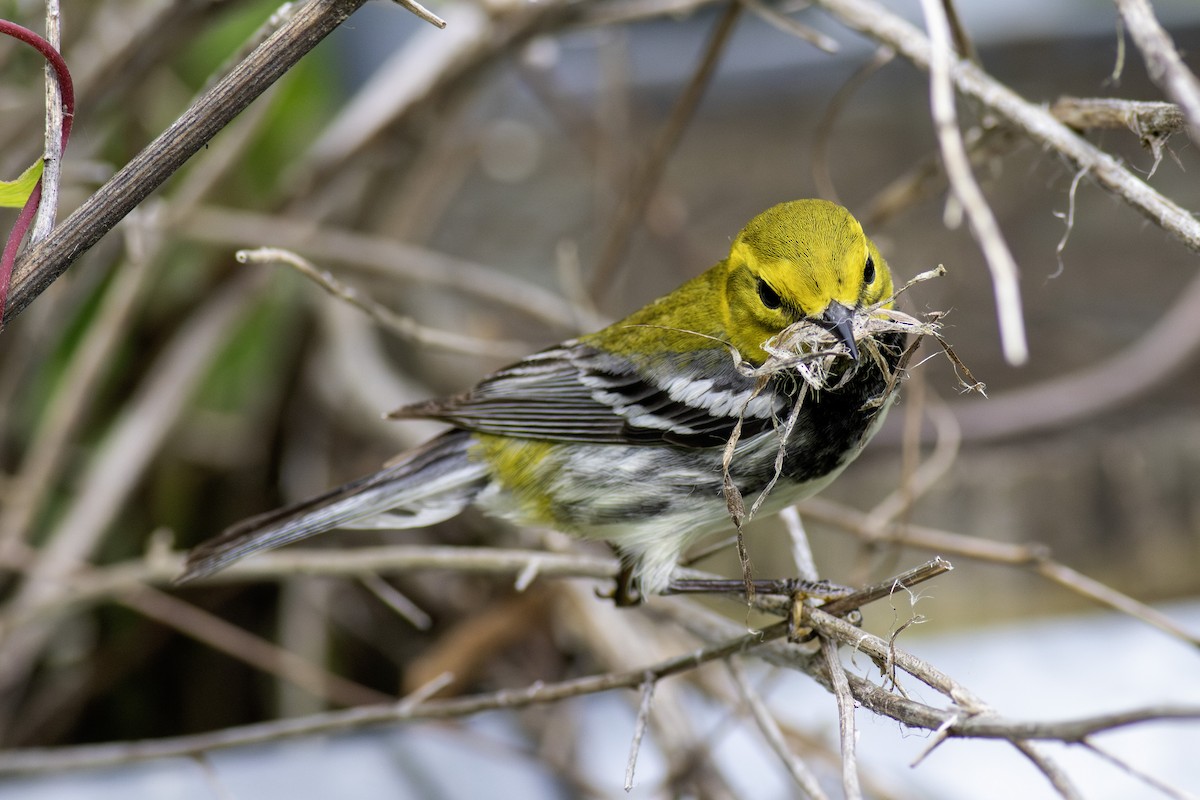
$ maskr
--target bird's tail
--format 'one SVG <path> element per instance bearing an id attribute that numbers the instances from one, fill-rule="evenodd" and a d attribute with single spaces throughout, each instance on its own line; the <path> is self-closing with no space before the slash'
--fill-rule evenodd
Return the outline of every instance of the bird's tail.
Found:
<path id="1" fill-rule="evenodd" d="M 450 431 L 405 454 L 381 470 L 307 500 L 244 520 L 229 527 L 218 536 L 189 552 L 184 571 L 176 582 L 182 583 L 211 574 L 254 552 L 273 548 L 337 528 L 413 528 L 440 522 L 461 512 L 488 483 L 486 467 L 468 458 L 469 435 L 464 431 Z"/>

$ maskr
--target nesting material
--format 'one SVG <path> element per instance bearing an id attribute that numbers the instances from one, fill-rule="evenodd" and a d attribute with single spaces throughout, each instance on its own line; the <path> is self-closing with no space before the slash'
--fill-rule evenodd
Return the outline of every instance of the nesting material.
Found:
<path id="1" fill-rule="evenodd" d="M 762 378 L 786 372 L 800 377 L 808 388 L 819 391 L 836 388 L 852 374 L 854 370 L 836 369 L 840 365 L 844 366 L 850 355 L 849 348 L 824 326 L 810 320 L 800 320 L 763 343 L 768 359 L 758 367 L 742 362 L 738 367 L 744 374 Z M 941 338 L 939 320 L 943 314 L 931 313 L 924 321 L 896 309 L 884 307 L 913 285 L 945 274 L 945 268 L 939 265 L 936 269 L 921 273 L 879 304 L 860 310 L 852 321 L 853 336 L 861 358 L 869 358 L 882 369 L 888 369 L 880 351 L 877 336 L 888 333 L 899 332 L 910 336 L 909 352 L 913 350 L 924 336 L 935 337 L 944 348 L 948 347 Z M 894 374 L 886 395 L 894 392 L 900 382 Z M 896 373 L 901 373 L 907 362 L 907 353 Z M 961 362 L 951 355 L 956 367 L 961 367 Z M 978 384 L 970 377 L 972 385 Z"/>
<path id="2" fill-rule="evenodd" d="M 803 383 L 799 397 L 787 418 L 778 421 L 779 449 L 774 475 L 747 513 L 741 494 L 730 477 L 729 470 L 741 432 L 740 419 L 725 447 L 723 463 L 725 493 L 730 515 L 738 529 L 739 553 L 743 558 L 743 571 L 749 576 L 741 536 L 741 526 L 758 511 L 780 477 L 786 445 L 797 421 L 800 409 L 810 391 L 835 390 L 852 376 L 857 366 L 851 363 L 849 347 L 818 322 L 804 320 L 789 326 L 762 345 L 769 356 L 762 365 L 756 366 L 744 361 L 735 353 L 739 371 L 759 380 L 751 399 L 762 390 L 770 377 L 783 373 L 799 377 Z M 940 264 L 936 269 L 919 274 L 879 304 L 860 310 L 852 321 L 853 335 L 861 363 L 869 358 L 890 376 L 885 390 L 867 403 L 864 412 L 882 407 L 897 390 L 906 372 L 909 359 L 925 336 L 933 338 L 953 364 L 963 390 L 984 393 L 984 385 L 976 380 L 940 333 L 941 312 L 930 313 L 924 321 L 896 309 L 884 307 L 913 285 L 946 274 Z M 891 371 L 880 350 L 879 335 L 896 332 L 908 335 L 908 344 L 895 370 Z"/>

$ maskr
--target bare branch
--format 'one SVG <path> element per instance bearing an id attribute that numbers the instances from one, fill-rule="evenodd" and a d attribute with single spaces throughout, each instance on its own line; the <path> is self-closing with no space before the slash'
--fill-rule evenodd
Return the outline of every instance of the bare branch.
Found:
<path id="1" fill-rule="evenodd" d="M 45 101 L 46 105 L 44 166 L 41 182 L 41 199 L 36 220 L 30 236 L 30 242 L 38 242 L 46 237 L 56 222 L 59 202 L 63 148 L 63 103 L 56 70 L 48 63 L 45 67 Z M 61 50 L 61 12 L 59 0 L 46 0 L 46 18 L 45 39 L 57 50 Z"/>
<path id="2" fill-rule="evenodd" d="M 487 710 L 512 709 L 615 689 L 642 686 L 649 680 L 658 680 L 756 647 L 786 635 L 787 623 L 780 623 L 763 631 L 748 633 L 665 660 L 646 668 L 579 678 L 550 684 L 539 682 L 524 688 L 454 699 L 370 706 L 220 730 L 203 734 L 137 742 L 123 742 L 54 749 L 11 750 L 0 753 L 0 773 L 37 772 L 105 766 L 161 758 L 192 755 L 212 750 L 318 734 L 324 734 L 407 720 L 456 718 Z"/>
<path id="3" fill-rule="evenodd" d="M 1059 98 L 1050 108 L 1050 112 L 1058 119 L 1070 127 L 1078 130 L 1126 128 L 1138 135 L 1144 142 L 1149 138 L 1164 139 L 1184 129 L 1185 119 L 1179 106 L 1172 103 L 1124 100 L 1117 98 L 1081 98 L 1066 96 Z"/>
<path id="4" fill-rule="evenodd" d="M 744 668 L 739 659 L 728 659 L 727 666 L 743 701 L 746 705 L 768 744 L 780 759 L 798 787 L 814 800 L 826 800 L 827 796 L 814 773 L 789 747 L 778 722 L 759 693 L 751 684 Z"/>
<path id="5" fill-rule="evenodd" d="M 642 741 L 648 725 L 656 682 L 648 675 L 646 680 L 642 687 L 642 693 L 637 715 L 626 768 L 624 786 L 625 791 L 629 793 L 633 789 L 636 764 Z"/>
<path id="6" fill-rule="evenodd" d="M 483 339 L 450 331 L 431 328 L 399 314 L 352 287 L 339 281 L 330 273 L 319 268 L 306 259 L 288 250 L 270 247 L 262 247 L 252 250 L 241 250 L 236 253 L 238 262 L 260 264 L 281 263 L 291 267 L 330 294 L 365 313 L 376 323 L 398 337 L 417 343 L 452 351 L 480 355 L 490 355 L 515 358 L 532 350 L 532 346 L 523 342 Z"/>
<path id="7" fill-rule="evenodd" d="M 597 295 L 611 283 L 637 224 L 660 182 L 670 155 L 678 145 L 699 104 L 720 60 L 721 55 L 732 33 L 742 7 L 738 0 L 731 0 L 714 26 L 700 60 L 689 82 L 676 102 L 665 125 L 653 141 L 643 164 L 618 208 L 603 250 L 598 259 L 591 283 L 592 292 Z"/>
<path id="8" fill-rule="evenodd" d="M 1004 118 L 1034 141 L 1062 155 L 1080 169 L 1087 168 L 1099 184 L 1179 240 L 1194 252 L 1200 252 L 1200 223 L 1190 213 L 1159 193 L 1124 167 L 1117 159 L 1092 145 L 1072 131 L 1043 108 L 1027 101 L 970 62 L 958 61 L 950 71 L 950 77 L 959 92 L 975 99 Z M 913 26 L 873 0 L 814 0 L 814 4 L 826 9 L 848 26 L 892 48 L 922 69 L 928 69 L 932 57 L 929 39 Z"/>
<path id="9" fill-rule="evenodd" d="M 312 258 L 344 264 L 355 271 L 389 280 L 409 280 L 429 286 L 441 286 L 508 306 L 532 318 L 575 330 L 577 317 L 569 301 L 537 284 L 504 274 L 489 266 L 472 262 L 427 248 L 332 226 L 302 222 L 280 216 L 206 206 L 182 218 L 165 221 L 176 232 L 193 241 L 240 247 L 267 240 L 278 246 L 301 252 Z"/>
<path id="10" fill-rule="evenodd" d="M 1046 546 L 1034 544 L 1013 544 L 993 541 L 977 536 L 968 536 L 909 523 L 891 525 L 879 530 L 869 527 L 868 517 L 862 513 L 824 499 L 814 498 L 806 501 L 800 507 L 805 517 L 834 525 L 863 538 L 867 542 L 890 542 L 993 563 L 1025 566 L 1043 577 L 1083 596 L 1139 619 L 1192 646 L 1200 647 L 1200 636 L 1186 631 L 1161 612 L 1053 560 Z"/>
<path id="11" fill-rule="evenodd" d="M 257 97 L 367 0 L 313 0 L 197 101 L 167 129 L 59 225 L 50 236 L 30 248 L 14 269 L 12 290 L 4 316 L 6 323 L 19 314 L 84 252 L 91 247 Z"/>
<path id="12" fill-rule="evenodd" d="M 1171 38 L 1159 23 L 1148 0 L 1114 0 L 1131 37 L 1141 51 L 1151 78 L 1176 103 L 1182 108 L 1193 141 L 1200 144 L 1200 81 L 1184 64 Z"/>
<path id="13" fill-rule="evenodd" d="M 842 762 L 842 785 L 844 796 L 849 800 L 859 800 L 863 797 L 858 776 L 858 767 L 856 753 L 857 736 L 854 715 L 856 706 L 844 668 L 838 654 L 838 646 L 832 639 L 822 638 L 820 642 L 821 650 L 837 704 Z"/>
<path id="14" fill-rule="evenodd" d="M 989 205 L 973 176 L 967 151 L 957 124 L 953 86 L 950 75 L 953 59 L 950 28 L 941 0 L 921 0 L 929 32 L 930 52 L 929 66 L 932 115 L 947 177 L 970 222 L 972 232 L 984 254 L 991 271 L 1002 347 L 1006 360 L 1013 365 L 1023 364 L 1029 356 L 1018 282 L 1018 270 Z"/>
<path id="15" fill-rule="evenodd" d="M 954 406 L 954 413 L 967 436 L 973 441 L 985 441 L 1067 426 L 1123 404 L 1177 377 L 1200 350 L 1200 317 L 1194 312 L 1200 300 L 1200 276 L 1181 290 L 1170 307 L 1130 345 L 1094 365 L 995 396 L 985 404 L 962 404 Z"/>
<path id="16" fill-rule="evenodd" d="M 1078 790 L 1060 767 L 1042 753 L 1030 742 L 1018 741 L 1014 743 L 1015 748 L 1038 768 L 1064 800 L 1084 800 L 1083 796 Z"/>

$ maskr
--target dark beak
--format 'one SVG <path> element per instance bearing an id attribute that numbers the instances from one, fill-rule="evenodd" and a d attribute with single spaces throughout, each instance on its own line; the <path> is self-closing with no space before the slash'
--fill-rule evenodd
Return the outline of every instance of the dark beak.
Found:
<path id="1" fill-rule="evenodd" d="M 859 356 L 853 334 L 853 311 L 837 302 L 831 302 L 819 322 L 838 338 L 848 349 L 850 357 L 857 362 Z"/>

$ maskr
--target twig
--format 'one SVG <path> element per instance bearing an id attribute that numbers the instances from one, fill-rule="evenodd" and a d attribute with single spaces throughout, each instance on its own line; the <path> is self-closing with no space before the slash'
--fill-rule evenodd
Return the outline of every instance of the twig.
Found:
<path id="1" fill-rule="evenodd" d="M 619 206 L 611 225 L 611 232 L 598 259 L 591 283 L 592 293 L 598 296 L 609 286 L 624 255 L 635 227 L 660 182 L 670 155 L 678 145 L 715 71 L 742 8 L 738 0 L 731 0 L 715 24 L 697 67 L 672 110 L 666 124 L 653 141 L 644 163 Z"/>
<path id="2" fill-rule="evenodd" d="M 950 27 L 940 0 L 921 0 L 929 32 L 930 54 L 929 68 L 932 115 L 947 177 L 970 222 L 972 232 L 984 254 L 992 275 L 1002 349 L 1007 361 L 1014 365 L 1024 364 L 1029 356 L 1019 289 L 1017 266 L 1004 240 L 990 207 L 972 174 L 969 158 L 958 127 L 951 76 L 952 58 Z"/>
<path id="3" fill-rule="evenodd" d="M 1164 139 L 1184 129 L 1185 119 L 1182 111 L 1178 105 L 1166 102 L 1134 101 L 1115 98 L 1082 98 L 1065 96 L 1059 98 L 1050 108 L 1050 113 L 1066 125 L 1078 130 L 1101 129 L 1128 129 L 1138 135 L 1144 143 L 1149 139 Z"/>
<path id="4" fill-rule="evenodd" d="M 59 86 L 58 70 L 48 62 L 45 66 L 45 100 L 46 106 L 44 167 L 41 179 L 41 199 L 36 220 L 30 235 L 30 242 L 38 242 L 48 235 L 56 220 L 58 210 L 62 160 L 65 145 L 63 96 Z M 45 0 L 46 12 L 45 39 L 54 50 L 61 51 L 61 13 L 59 0 Z"/>
<path id="5" fill-rule="evenodd" d="M 447 25 L 446 21 L 432 12 L 415 0 L 394 0 L 399 4 L 421 19 L 431 24 L 440 29 L 445 29 Z"/>
<path id="6" fill-rule="evenodd" d="M 398 545 L 389 547 L 367 547 L 350 550 L 314 550 L 294 549 L 261 554 L 236 564 L 221 572 L 197 581 L 197 585 L 255 580 L 279 580 L 298 575 L 360 578 L 372 574 L 410 571 L 449 570 L 472 573 L 518 575 L 536 563 L 539 575 L 546 577 L 576 577 L 607 579 L 617 576 L 618 564 L 614 558 L 492 548 Z M 145 584 L 170 585 L 182 571 L 185 553 L 170 553 L 93 569 L 59 586 L 56 592 L 42 600 L 22 608 L 6 607 L 0 619 L 0 638 L 9 630 L 40 618 L 56 616 L 77 607 L 104 601 Z"/>
<path id="7" fill-rule="evenodd" d="M 1200 635 L 1186 631 L 1163 613 L 1069 567 L 1053 560 L 1044 554 L 1032 564 L 1036 573 L 1087 598 L 1138 619 L 1196 648 L 1200 648 Z"/>
<path id="8" fill-rule="evenodd" d="M 1063 770 L 1053 761 L 1043 754 L 1029 742 L 1019 741 L 1013 741 L 1014 747 L 1035 765 L 1035 766 L 1047 779 L 1064 800 L 1083 800 L 1083 796 Z"/>
<path id="9" fill-rule="evenodd" d="M 1200 81 L 1186 66 L 1179 55 L 1170 36 L 1160 25 L 1148 0 L 1114 0 L 1130 36 L 1141 51 L 1151 79 L 1176 103 L 1182 108 L 1193 141 L 1200 144 Z"/>
<path id="10" fill-rule="evenodd" d="M 321 270 L 309 261 L 293 252 L 278 248 L 262 247 L 252 250 L 239 250 L 235 257 L 241 263 L 265 264 L 281 263 L 291 267 L 333 296 L 364 312 L 379 325 L 395 335 L 407 340 L 447 350 L 475 355 L 488 355 L 506 357 L 516 357 L 529 352 L 534 347 L 522 342 L 483 339 L 450 331 L 431 328 L 393 311 L 355 289 L 337 280 L 331 273 Z"/>
<path id="11" fill-rule="evenodd" d="M 625 773 L 624 790 L 629 793 L 634 787 L 634 779 L 636 764 L 642 741 L 648 725 L 656 681 L 648 674 L 642 686 L 642 693 L 637 714 Z"/>
<path id="12" fill-rule="evenodd" d="M 1044 546 L 1033 544 L 1009 544 L 908 523 L 901 525 L 893 524 L 879 531 L 868 527 L 867 517 L 860 512 L 827 500 L 817 498 L 804 501 L 800 510 L 806 517 L 830 524 L 864 538 L 869 542 L 884 541 L 1000 564 L 1025 566 L 1041 576 L 1083 596 L 1139 619 L 1192 646 L 1200 648 L 1200 635 L 1189 633 L 1161 612 L 1053 560 Z"/>
<path id="13" fill-rule="evenodd" d="M 760 0 L 737 0 L 754 14 L 776 29 L 794 36 L 813 45 L 824 52 L 832 54 L 839 52 L 840 47 L 837 41 L 815 29 L 802 23 Z"/>
<path id="14" fill-rule="evenodd" d="M 841 597 L 829 601 L 821 607 L 824 613 L 836 615 L 858 608 L 899 591 L 908 589 L 952 570 L 953 564 L 938 556 L 925 564 L 883 581 L 868 586 Z"/>
<path id="15" fill-rule="evenodd" d="M 60 161 L 67 144 L 73 123 L 74 97 L 72 80 L 66 64 L 56 47 L 31 30 L 6 20 L 0 19 L 0 33 L 17 39 L 35 48 L 46 60 L 48 73 L 52 72 L 54 77 L 47 79 L 56 83 L 61 101 L 57 116 L 61 123 L 57 136 L 51 132 L 49 145 L 58 144 L 53 156 Z M 16 257 L 21 244 L 41 204 L 44 180 L 44 174 L 34 186 L 11 229 L 0 256 L 0 330 L 2 330 L 9 302 L 11 284 L 15 283 L 19 273 Z"/>
<path id="16" fill-rule="evenodd" d="M 989 711 L 989 707 L 963 685 L 932 665 L 896 647 L 893 643 L 863 631 L 845 620 L 826 612 L 823 608 L 802 606 L 801 624 L 811 626 L 825 638 L 862 651 L 881 663 L 892 663 L 933 689 L 943 694 L 968 714 L 978 715 Z M 956 729 L 963 723 L 956 723 L 952 728 Z"/>
<path id="17" fill-rule="evenodd" d="M 813 800 L 826 800 L 827 796 L 815 775 L 801 758 L 790 749 L 778 722 L 757 690 L 751 685 L 744 668 L 738 659 L 728 659 L 726 664 L 743 702 L 749 710 L 765 740 L 778 757 L 799 788 Z"/>
<path id="18" fill-rule="evenodd" d="M 1115 158 L 1092 145 L 1076 134 L 1041 107 L 1030 103 L 970 62 L 961 61 L 951 66 L 950 76 L 958 91 L 975 99 L 1002 117 L 1037 143 L 1060 154 L 1079 168 L 1088 168 L 1099 185 L 1118 196 L 1133 208 L 1179 240 L 1192 251 L 1200 253 L 1200 223 L 1186 210 L 1162 195 L 1129 171 Z M 922 32 L 874 0 L 813 0 L 814 4 L 826 9 L 851 28 L 891 47 L 920 68 L 928 69 L 931 56 L 930 42 Z"/>
<path id="19" fill-rule="evenodd" d="M 940 0 L 943 12 L 952 36 L 954 44 L 954 52 L 961 57 L 974 63 L 980 63 L 979 55 L 973 43 L 962 22 L 956 6 L 953 0 Z"/>
<path id="20" fill-rule="evenodd" d="M 958 421 L 943 402 L 936 401 L 925 406 L 936 432 L 934 450 L 915 468 L 906 472 L 904 484 L 884 497 L 869 513 L 866 524 L 872 529 L 878 529 L 895 520 L 911 508 L 913 503 L 936 485 L 957 460 L 962 434 Z"/>
<path id="21" fill-rule="evenodd" d="M 821 651 L 836 700 L 838 711 L 842 768 L 842 783 L 843 793 L 847 800 L 857 800 L 863 797 L 859 782 L 856 749 L 857 738 L 854 715 L 856 704 L 851 692 L 844 668 L 838 654 L 838 646 L 833 640 L 822 637 L 820 641 Z"/>
<path id="22" fill-rule="evenodd" d="M 62 386 L 51 396 L 6 494 L 7 501 L 0 513 L 0 554 L 7 553 L 13 545 L 27 537 L 33 521 L 70 451 L 68 446 L 83 421 L 83 413 L 95 397 L 95 390 L 115 349 L 121 342 L 131 323 L 135 304 L 149 276 L 153 275 L 150 259 L 138 243 L 142 238 L 139 225 L 135 224 L 128 231 L 129 258 L 116 271 L 116 275 L 99 300 L 95 318 L 64 369 Z"/>
<path id="23" fill-rule="evenodd" d="M 1023 739 L 1068 742 L 1080 742 L 1095 734 L 1149 722 L 1192 721 L 1200 720 L 1200 706 L 1153 706 L 1062 721 L 1034 721 L 1000 720 L 991 715 L 982 715 L 970 720 L 965 720 L 953 730 L 955 735 L 974 738 Z"/>
<path id="24" fill-rule="evenodd" d="M 509 32 L 500 24 L 525 11 L 493 16 L 484 9 L 469 3 L 447 4 L 446 11 L 452 22 L 444 32 L 422 28 L 414 32 L 402 48 L 396 50 L 347 101 L 281 181 L 284 186 L 311 192 L 314 186 L 326 191 L 340 169 L 390 128 L 403 120 L 429 96 L 444 98 L 452 94 L 450 84 L 473 62 L 477 66 L 498 50 L 503 51 Z M 547 1 L 527 13 L 553 13 L 560 3 Z"/>
<path id="25" fill-rule="evenodd" d="M 863 652 L 883 664 L 890 658 L 898 667 L 955 702 L 960 708 L 947 710 L 912 701 L 851 673 L 847 677 L 855 699 L 874 712 L 911 726 L 933 731 L 944 728 L 948 736 L 1010 740 L 1050 740 L 1076 742 L 1096 733 L 1149 722 L 1188 721 L 1200 720 L 1200 705 L 1154 706 L 1063 721 L 1026 721 L 1005 718 L 991 711 L 965 687 L 932 666 L 888 642 L 818 608 L 805 607 L 801 624 L 816 628 L 823 634 Z M 657 610 L 704 639 L 716 638 L 740 627 L 735 623 L 689 604 L 663 604 Z M 773 642 L 755 650 L 756 655 L 774 665 L 804 672 L 829 688 L 827 675 L 822 664 L 805 651 L 782 642 Z"/>
<path id="26" fill-rule="evenodd" d="M 748 633 L 659 662 L 649 667 L 585 677 L 554 683 L 537 682 L 527 687 L 467 697 L 410 704 L 405 703 L 369 706 L 314 715 L 306 717 L 230 728 L 202 734 L 136 742 L 122 742 L 61 748 L 0 751 L 0 773 L 38 772 L 97 767 L 161 758 L 184 756 L 219 749 L 318 734 L 323 734 L 406 720 L 458 718 L 488 710 L 513 709 L 621 688 L 641 687 L 648 680 L 659 680 L 761 645 L 787 635 L 787 623 L 779 623 L 759 632 Z"/>
<path id="27" fill-rule="evenodd" d="M 261 278 L 250 273 L 228 284 L 189 319 L 155 361 L 141 385 L 97 450 L 83 477 L 80 487 L 26 574 L 21 585 L 5 606 L 6 616 L 70 590 L 68 576 L 81 563 L 85 562 L 102 538 L 110 523 L 180 412 L 185 408 L 184 401 L 221 343 L 225 341 L 235 323 L 258 296 Z M 5 630 L 0 661 L 0 687 L 20 680 L 51 632 L 44 627 Z"/>
<path id="28" fill-rule="evenodd" d="M 253 101 L 367 0 L 313 0 L 197 101 L 167 129 L 81 205 L 44 240 L 32 246 L 16 266 L 11 293 L 5 313 L 6 322 L 19 314 L 81 255 L 92 246 Z"/>
<path id="29" fill-rule="evenodd" d="M 227 622 L 180 599 L 147 587 L 119 598 L 122 604 L 147 617 L 174 628 L 191 637 L 269 674 L 275 675 L 321 698 L 346 706 L 385 702 L 390 699 L 387 695 L 322 669 L 303 657 L 249 633 L 241 627 Z"/>
<path id="30" fill-rule="evenodd" d="M 1168 797 L 1174 800 L 1197 800 L 1197 795 L 1179 789 L 1166 783 L 1155 776 L 1137 768 L 1123 759 L 1098 746 L 1089 739 L 1084 739 L 1081 744 L 1091 752 L 1105 760 Z"/>
<path id="31" fill-rule="evenodd" d="M 223 245 L 242 246 L 267 239 L 282 247 L 302 252 L 311 258 L 344 264 L 351 269 L 388 280 L 408 280 L 425 285 L 444 287 L 506 305 L 534 319 L 574 330 L 579 315 L 569 301 L 537 284 L 500 273 L 496 269 L 427 248 L 327 225 L 318 225 L 274 215 L 207 206 L 198 208 L 184 219 L 171 220 L 172 230 L 191 240 Z"/>
<path id="32" fill-rule="evenodd" d="M 779 515 L 789 535 L 793 557 L 797 570 L 797 574 L 801 579 L 809 581 L 818 581 L 820 577 L 813 555 L 811 546 L 800 515 L 795 506 L 789 506 L 781 511 Z"/>
<path id="33" fill-rule="evenodd" d="M 818 196 L 836 202 L 840 202 L 829 168 L 828 145 L 831 140 L 834 124 L 849 100 L 872 76 L 895 58 L 895 52 L 889 47 L 878 47 L 874 52 L 871 59 L 860 66 L 838 89 L 830 100 L 814 131 L 811 147 L 811 173 Z"/>
<path id="34" fill-rule="evenodd" d="M 362 585 L 378 599 L 390 608 L 417 630 L 426 631 L 432 628 L 433 621 L 429 614 L 389 583 L 377 574 L 373 573 L 363 574 L 359 579 Z"/>
<path id="35" fill-rule="evenodd" d="M 1176 297 L 1169 309 L 1133 343 L 1097 364 L 1023 388 L 1000 394 L 985 404 L 959 404 L 952 408 L 967 438 L 973 441 L 988 441 L 1066 426 L 1115 407 L 1177 378 L 1200 349 L 1200 318 L 1195 311 L 1200 305 L 1200 277 L 1195 277 Z"/>

